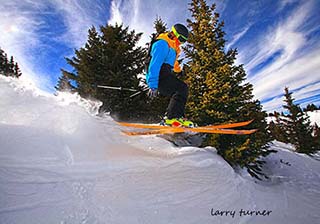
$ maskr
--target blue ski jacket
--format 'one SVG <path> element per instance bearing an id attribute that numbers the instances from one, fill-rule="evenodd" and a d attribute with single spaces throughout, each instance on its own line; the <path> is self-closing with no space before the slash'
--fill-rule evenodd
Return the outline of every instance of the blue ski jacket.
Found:
<path id="1" fill-rule="evenodd" d="M 172 40 L 167 37 L 167 34 L 162 34 L 158 37 L 158 41 L 157 41 L 152 45 L 151 50 L 151 58 L 150 62 L 146 76 L 146 80 L 149 87 L 149 88 L 153 89 L 157 89 L 158 87 L 159 81 L 159 77 L 161 66 L 164 64 L 169 64 L 173 69 L 177 73 L 181 71 L 181 69 L 177 60 L 178 57 L 180 52 L 180 48 L 179 44 Z"/>

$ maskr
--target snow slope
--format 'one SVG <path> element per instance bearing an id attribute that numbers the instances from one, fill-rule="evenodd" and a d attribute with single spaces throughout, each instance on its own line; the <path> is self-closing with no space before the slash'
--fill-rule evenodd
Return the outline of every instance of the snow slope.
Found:
<path id="1" fill-rule="evenodd" d="M 320 162 L 309 157 L 291 152 L 290 147 L 279 142 L 274 142 L 273 148 L 279 152 L 268 157 L 266 171 L 272 180 L 266 182 L 258 182 L 245 174 L 239 175 L 217 154 L 214 148 L 199 149 L 191 147 L 177 148 L 161 138 L 153 137 L 128 137 L 121 135 L 120 129 L 111 118 L 95 116 L 100 103 L 82 99 L 76 95 L 64 94 L 54 96 L 39 92 L 36 88 L 16 80 L 0 77 L 0 224 L 31 223 L 61 224 L 78 223 L 113 223 L 117 224 L 128 223 L 200 223 L 275 224 L 279 223 L 304 224 L 320 223 Z M 254 211 L 251 215 L 245 215 L 243 211 Z"/>
<path id="2" fill-rule="evenodd" d="M 316 123 L 319 127 L 320 123 L 320 110 L 315 110 L 317 111 L 307 112 L 309 117 L 310 117 L 311 125 L 314 125 Z"/>
<path id="3" fill-rule="evenodd" d="M 306 112 L 309 117 L 310 122 L 311 120 L 311 125 L 313 125 L 317 124 L 319 127 L 320 123 L 320 110 L 315 110 L 317 111 L 311 111 L 313 112 L 310 111 Z M 267 117 L 267 122 L 270 123 L 272 121 L 276 123 L 276 118 L 272 116 L 273 117 L 268 116 L 270 117 Z"/>

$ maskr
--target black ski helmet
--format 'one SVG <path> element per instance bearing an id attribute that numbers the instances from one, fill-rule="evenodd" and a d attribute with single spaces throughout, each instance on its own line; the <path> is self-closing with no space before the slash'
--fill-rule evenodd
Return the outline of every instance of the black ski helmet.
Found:
<path id="1" fill-rule="evenodd" d="M 176 24 L 172 27 L 172 31 L 177 38 L 178 38 L 181 43 L 183 43 L 187 41 L 189 35 L 189 31 L 188 30 L 184 25 L 178 23 Z"/>

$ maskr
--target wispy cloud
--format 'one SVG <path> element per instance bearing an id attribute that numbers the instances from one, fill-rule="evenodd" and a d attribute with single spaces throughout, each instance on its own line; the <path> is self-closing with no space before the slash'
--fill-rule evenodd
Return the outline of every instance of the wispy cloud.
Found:
<path id="1" fill-rule="evenodd" d="M 145 33 L 142 37 L 141 43 L 143 44 L 149 42 L 149 35 L 154 31 L 153 27 L 153 23 L 157 16 L 159 16 L 168 24 L 169 28 L 174 24 L 179 22 L 182 23 L 186 23 L 186 19 L 189 15 L 188 6 L 188 1 L 177 1 L 167 0 L 157 1 L 135 0 L 120 0 L 116 1 L 112 1 L 111 13 L 111 17 L 109 23 L 113 24 L 117 22 L 123 24 L 139 32 Z"/>
<path id="2" fill-rule="evenodd" d="M 111 8 L 111 17 L 109 21 L 110 24 L 123 23 L 138 32 L 145 33 L 142 37 L 141 43 L 143 44 L 148 42 L 151 40 L 149 38 L 150 34 L 154 32 L 153 23 L 157 16 L 160 16 L 167 24 L 169 28 L 176 23 L 182 23 L 186 24 L 186 19 L 190 18 L 189 5 L 190 1 L 180 1 L 164 0 L 158 1 L 136 0 L 113 0 Z M 216 3 L 218 9 L 220 13 L 225 9 L 228 1 L 224 0 L 212 1 L 214 0 L 209 0 L 208 4 Z"/>
<path id="3" fill-rule="evenodd" d="M 110 24 L 115 25 L 116 23 L 119 24 L 123 23 L 123 21 L 122 16 L 120 11 L 121 7 L 121 3 L 122 1 L 118 0 L 120 1 L 112 1 L 111 6 L 111 16 L 108 22 Z"/>
<path id="4" fill-rule="evenodd" d="M 46 66 L 56 62 L 48 61 L 41 61 L 41 59 L 46 60 L 57 60 L 56 58 L 52 59 L 45 58 L 50 50 L 55 52 L 57 44 L 65 46 L 65 50 L 81 47 L 85 42 L 87 38 L 87 31 L 91 25 L 99 26 L 106 23 L 109 13 L 109 5 L 108 1 L 100 1 L 94 2 L 90 0 L 50 0 L 46 1 L 16 0 L 2 0 L 0 6 L 0 28 L 1 32 L 0 39 L 0 45 L 8 54 L 13 55 L 21 67 L 23 74 L 22 78 L 28 78 L 34 80 L 37 86 L 45 89 L 52 88 L 52 81 L 50 75 L 50 71 L 44 72 Z M 61 55 L 60 57 L 65 56 L 71 52 L 65 52 L 66 55 Z"/>
<path id="5" fill-rule="evenodd" d="M 40 79 L 34 72 L 34 65 L 30 56 L 29 50 L 34 47 L 40 45 L 41 43 L 38 37 L 37 32 L 38 28 L 44 24 L 38 16 L 38 13 L 45 9 L 45 5 L 40 1 L 13 1 L 15 0 L 7 1 L 6 0 L 1 2 L 0 7 L 0 28 L 1 32 L 0 39 L 0 45 L 9 55 L 13 55 L 18 62 L 23 72 L 27 75 L 21 78 L 28 78 L 34 80 L 38 85 L 40 81 L 41 82 L 45 81 Z"/>
<path id="6" fill-rule="evenodd" d="M 86 42 L 88 29 L 93 25 L 104 25 L 107 21 L 103 21 L 103 18 L 107 19 L 108 10 L 106 12 L 108 3 L 105 1 L 79 0 L 49 0 L 50 3 L 54 9 L 55 13 L 58 13 L 62 19 L 66 28 L 66 32 L 61 38 L 61 40 L 66 41 L 74 47 L 78 47 L 83 45 Z"/>
<path id="7" fill-rule="evenodd" d="M 242 30 L 234 35 L 233 36 L 232 38 L 228 43 L 226 47 L 227 50 L 237 43 L 237 41 L 239 41 L 247 32 L 250 28 L 252 24 L 250 24 L 248 25 L 243 28 L 242 29 Z"/>
<path id="8" fill-rule="evenodd" d="M 283 10 L 286 6 L 291 5 L 294 3 L 296 3 L 300 1 L 298 0 L 282 0 L 280 1 L 279 2 L 278 11 L 279 11 Z"/>
<path id="9" fill-rule="evenodd" d="M 315 105 L 320 104 L 320 97 L 319 92 L 320 86 L 320 82 L 317 83 L 308 85 L 301 89 L 296 91 L 291 96 L 295 99 L 294 103 L 299 104 L 302 108 L 306 107 L 306 105 L 310 103 L 310 101 L 315 104 Z M 279 111 L 283 110 L 282 105 L 284 105 L 284 87 L 282 90 L 282 94 L 276 97 L 264 104 L 264 109 L 267 111 Z M 289 88 L 290 93 L 293 90 Z"/>
<path id="10" fill-rule="evenodd" d="M 262 75 L 259 74 L 259 78 L 255 78 L 254 84 L 258 87 L 254 91 L 256 96 L 260 98 L 265 99 L 271 96 L 277 96 L 283 90 L 284 86 L 289 86 L 293 90 L 295 90 L 313 83 L 320 82 L 319 72 L 320 70 L 320 48 L 316 51 L 314 51 L 303 57 L 295 60 L 293 62 L 289 63 L 282 67 L 268 73 L 262 73 Z"/>
<path id="11" fill-rule="evenodd" d="M 307 37 L 313 30 L 305 28 L 306 21 L 312 16 L 313 5 L 313 1 L 308 1 L 301 5 L 288 17 L 284 21 L 279 23 L 274 27 L 269 28 L 256 43 L 255 41 L 241 52 L 242 60 L 247 61 L 245 67 L 249 73 L 250 77 L 249 81 L 254 84 L 254 93 L 257 98 L 264 102 L 264 108 L 270 110 L 274 107 L 279 107 L 275 104 L 277 96 L 281 95 L 285 86 L 289 86 L 293 90 L 299 89 L 302 93 L 304 88 L 314 83 L 320 82 L 320 63 L 320 47 L 309 48 L 309 51 L 304 51 L 308 43 Z M 265 64 L 265 66 L 255 74 L 254 69 L 261 65 Z M 249 58 L 245 55 L 253 55 L 255 56 Z M 271 63 L 267 64 L 270 59 L 274 59 Z M 298 97 L 303 96 L 299 93 Z"/>
<path id="12" fill-rule="evenodd" d="M 270 57 L 276 52 L 280 50 L 283 52 L 280 59 L 275 62 L 272 66 L 268 67 L 267 71 L 275 70 L 287 63 L 291 60 L 294 59 L 296 51 L 298 50 L 306 44 L 306 34 L 299 31 L 299 28 L 303 25 L 306 20 L 306 17 L 312 8 L 310 2 L 306 3 L 308 4 L 303 5 L 297 10 L 289 17 L 283 22 L 279 24 L 275 27 L 270 27 L 259 41 L 258 46 L 255 48 L 257 53 L 255 57 L 251 58 L 245 67 L 249 70 L 252 70 L 256 66 L 262 63 Z M 260 78 L 257 75 L 256 78 Z M 262 76 L 263 74 L 259 75 Z"/>

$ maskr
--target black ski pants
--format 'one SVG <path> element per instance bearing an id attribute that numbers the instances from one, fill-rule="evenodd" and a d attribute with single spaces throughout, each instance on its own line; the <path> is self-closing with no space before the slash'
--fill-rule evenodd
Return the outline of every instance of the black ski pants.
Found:
<path id="1" fill-rule="evenodd" d="M 158 89 L 161 95 L 167 96 L 171 97 L 170 100 L 169 104 L 167 108 L 166 115 L 169 119 L 176 118 L 180 118 L 185 116 L 185 106 L 187 101 L 188 95 L 188 88 L 187 84 L 186 84 L 175 76 L 176 75 L 172 72 L 172 68 L 171 66 L 167 64 L 163 64 L 160 71 L 159 80 L 159 84 Z"/>

